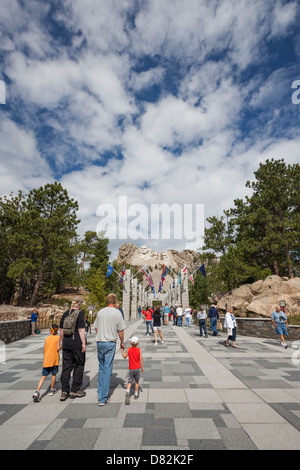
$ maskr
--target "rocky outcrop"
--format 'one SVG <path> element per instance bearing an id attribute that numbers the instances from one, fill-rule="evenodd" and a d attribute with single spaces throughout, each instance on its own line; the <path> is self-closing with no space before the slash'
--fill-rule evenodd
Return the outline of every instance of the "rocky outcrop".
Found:
<path id="1" fill-rule="evenodd" d="M 29 319 L 32 312 L 32 308 L 24 307 L 19 307 L 8 305 L 0 305 L 0 321 Z M 61 307 L 53 305 L 47 304 L 43 304 L 41 307 L 37 308 L 39 315 L 39 320 L 44 323 L 46 320 L 50 320 L 54 323 L 58 323 L 64 312 L 67 310 L 68 306 L 63 306 Z"/>
<path id="2" fill-rule="evenodd" d="M 50 320 L 54 323 L 58 323 L 64 312 L 68 309 L 71 302 L 75 297 L 84 300 L 87 291 L 81 288 L 77 289 L 67 288 L 64 292 L 51 296 L 51 303 L 42 302 L 33 307 L 38 309 L 39 317 L 40 324 L 48 323 Z M 21 320 L 30 318 L 33 308 L 31 307 L 21 307 L 10 305 L 0 305 L 0 321 L 15 320 Z"/>
<path id="3" fill-rule="evenodd" d="M 281 301 L 286 301 L 286 312 L 288 315 L 300 313 L 300 278 L 298 277 L 291 279 L 284 278 L 275 275 L 267 277 L 265 280 L 259 280 L 252 284 L 247 284 L 235 289 L 231 292 L 224 295 L 217 301 L 217 308 L 222 311 L 226 311 L 230 306 L 238 313 L 248 313 L 260 316 L 270 317 L 276 306 Z"/>

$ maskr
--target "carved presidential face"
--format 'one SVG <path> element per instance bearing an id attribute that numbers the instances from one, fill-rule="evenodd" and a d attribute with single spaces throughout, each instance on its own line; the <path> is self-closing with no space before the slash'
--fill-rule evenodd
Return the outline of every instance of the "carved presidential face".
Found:
<path id="1" fill-rule="evenodd" d="M 149 249 L 148 250 L 147 246 L 142 246 L 140 249 L 141 254 L 146 255 L 148 253 Z"/>

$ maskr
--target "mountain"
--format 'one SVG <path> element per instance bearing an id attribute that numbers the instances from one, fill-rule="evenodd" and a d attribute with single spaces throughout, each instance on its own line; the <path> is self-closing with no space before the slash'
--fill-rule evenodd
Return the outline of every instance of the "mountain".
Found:
<path id="1" fill-rule="evenodd" d="M 150 268 L 151 274 L 156 291 L 158 289 L 162 271 L 164 265 L 170 268 L 170 271 L 165 280 L 163 288 L 167 290 L 169 286 L 173 281 L 174 276 L 183 269 L 186 263 L 188 273 L 190 274 L 200 266 L 201 262 L 199 253 L 192 250 L 184 250 L 180 252 L 176 250 L 170 249 L 161 253 L 157 253 L 152 249 L 146 246 L 138 247 L 136 245 L 129 243 L 123 243 L 119 249 L 117 261 L 121 263 L 124 261 L 132 266 L 141 268 L 146 265 Z"/>

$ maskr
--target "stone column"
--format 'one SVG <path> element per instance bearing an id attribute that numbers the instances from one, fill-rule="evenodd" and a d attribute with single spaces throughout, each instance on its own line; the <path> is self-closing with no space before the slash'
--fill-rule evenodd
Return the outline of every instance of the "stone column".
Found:
<path id="1" fill-rule="evenodd" d="M 181 305 L 181 284 L 179 284 L 178 279 L 178 277 L 177 276 L 175 280 L 174 297 L 174 303 L 177 305 Z M 182 283 L 182 278 L 181 281 Z"/>
<path id="2" fill-rule="evenodd" d="M 131 313 L 130 318 L 132 319 L 136 319 L 137 317 L 137 301 L 138 297 L 137 292 L 137 280 L 135 277 L 132 281 L 132 288 L 131 307 Z"/>
<path id="3" fill-rule="evenodd" d="M 137 304 L 138 308 L 140 306 L 142 307 L 143 306 L 142 299 L 142 285 L 140 284 L 138 284 L 137 293 Z"/>
<path id="4" fill-rule="evenodd" d="M 123 294 L 122 307 L 125 321 L 129 321 L 130 319 L 130 279 L 131 273 L 130 269 L 126 269 L 123 284 Z"/>

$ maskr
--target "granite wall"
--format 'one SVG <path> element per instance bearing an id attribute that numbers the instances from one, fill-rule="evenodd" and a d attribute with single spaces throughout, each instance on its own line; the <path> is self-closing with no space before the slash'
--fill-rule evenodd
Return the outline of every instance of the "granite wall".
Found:
<path id="1" fill-rule="evenodd" d="M 15 320 L 11 321 L 0 321 L 0 341 L 2 341 L 6 344 L 19 340 L 30 335 L 31 333 L 31 324 L 30 320 Z"/>
<path id="2" fill-rule="evenodd" d="M 237 324 L 237 335 L 258 337 L 265 338 L 271 338 L 273 339 L 277 337 L 276 333 L 275 328 L 272 322 L 269 318 L 236 318 Z M 293 341 L 300 340 L 300 326 L 296 325 L 289 325 L 288 330 L 288 340 Z M 221 318 L 222 330 L 224 323 L 224 318 L 225 317 Z"/>

